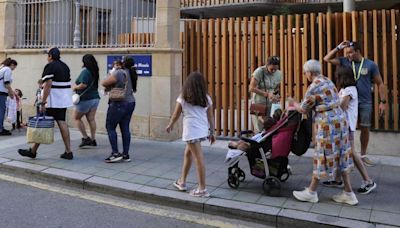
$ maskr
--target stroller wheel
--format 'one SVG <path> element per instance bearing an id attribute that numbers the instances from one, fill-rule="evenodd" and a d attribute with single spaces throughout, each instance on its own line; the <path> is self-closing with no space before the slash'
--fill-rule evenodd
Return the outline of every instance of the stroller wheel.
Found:
<path id="1" fill-rule="evenodd" d="M 286 172 L 282 173 L 282 174 L 279 179 L 280 179 L 281 182 L 286 182 L 284 181 L 288 180 L 289 176 L 290 176 L 289 172 Z"/>
<path id="2" fill-rule="evenodd" d="M 237 175 L 233 174 L 229 175 L 227 182 L 228 180 L 228 184 L 231 188 L 236 189 L 238 188 L 240 183 L 239 181 L 239 177 Z"/>
<path id="3" fill-rule="evenodd" d="M 245 180 L 246 176 L 243 170 L 241 169 L 239 169 L 238 178 L 240 182 L 243 182 Z"/>
<path id="4" fill-rule="evenodd" d="M 278 196 L 280 195 L 281 185 L 280 180 L 277 178 L 273 176 L 270 176 L 266 178 L 263 183 L 263 189 L 265 194 L 269 196 Z"/>

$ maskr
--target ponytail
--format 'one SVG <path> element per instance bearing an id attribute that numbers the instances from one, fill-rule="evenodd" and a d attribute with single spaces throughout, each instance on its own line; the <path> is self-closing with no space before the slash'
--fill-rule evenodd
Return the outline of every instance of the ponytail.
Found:
<path id="1" fill-rule="evenodd" d="M 126 56 L 124 59 L 124 66 L 129 72 L 131 80 L 132 86 L 133 93 L 137 91 L 137 84 L 138 76 L 136 70 L 136 68 L 134 66 L 134 61 L 132 57 Z"/>

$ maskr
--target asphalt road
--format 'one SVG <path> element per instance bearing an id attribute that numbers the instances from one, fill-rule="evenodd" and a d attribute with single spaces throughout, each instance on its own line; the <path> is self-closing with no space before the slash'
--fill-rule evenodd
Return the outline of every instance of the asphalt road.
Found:
<path id="1" fill-rule="evenodd" d="M 223 227 L 256 227 L 261 225 L 248 223 L 237 220 L 228 219 L 204 214 L 172 208 L 168 208 L 136 201 L 93 193 L 78 189 L 63 189 L 63 186 L 54 186 L 51 184 L 36 182 L 32 184 L 29 180 L 25 184 L 23 179 L 14 182 L 13 177 L 8 179 L 0 175 L 0 227 L 5 228 L 34 228 L 38 227 L 43 228 L 61 228 L 72 227 L 77 228 L 82 227 L 87 228 L 94 227 L 98 228 L 107 227 L 114 227 L 118 228 L 129 227 L 194 227 L 208 227 L 212 226 Z"/>

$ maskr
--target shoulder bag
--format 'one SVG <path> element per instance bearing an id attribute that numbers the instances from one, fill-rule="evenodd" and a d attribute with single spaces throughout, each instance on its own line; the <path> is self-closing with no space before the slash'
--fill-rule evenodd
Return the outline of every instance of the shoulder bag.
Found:
<path id="1" fill-rule="evenodd" d="M 127 76 L 125 72 L 124 73 L 125 78 L 124 83 L 124 87 L 114 87 L 110 90 L 109 95 L 109 100 L 112 101 L 123 101 L 125 99 L 126 95 L 127 88 L 128 82 Z"/>
<path id="2" fill-rule="evenodd" d="M 267 104 L 261 104 L 263 103 L 255 104 L 254 103 L 250 105 L 250 113 L 251 115 L 262 116 L 266 116 L 267 114 Z M 262 79 L 264 84 L 265 93 L 266 91 L 265 80 L 265 76 L 263 71 L 263 75 Z M 266 97 L 266 101 L 268 101 L 267 99 Z M 260 82 L 259 83 L 260 85 Z"/>
<path id="3" fill-rule="evenodd" d="M 95 81 L 94 82 L 94 78 L 90 86 L 85 89 L 84 92 L 83 92 L 80 94 L 74 93 L 72 96 L 72 100 L 74 105 L 75 105 L 79 104 L 80 100 L 80 97 L 86 93 L 93 85 Z"/>

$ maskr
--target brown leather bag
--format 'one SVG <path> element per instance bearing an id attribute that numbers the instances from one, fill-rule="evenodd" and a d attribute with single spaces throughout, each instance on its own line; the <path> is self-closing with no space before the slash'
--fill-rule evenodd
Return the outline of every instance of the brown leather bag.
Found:
<path id="1" fill-rule="evenodd" d="M 122 87 L 113 87 L 109 92 L 109 100 L 112 101 L 123 101 L 125 99 L 127 90 L 127 86 L 129 81 L 128 81 L 126 73 L 124 72 L 125 79 L 124 82 L 124 86 Z"/>
<path id="2" fill-rule="evenodd" d="M 250 107 L 250 113 L 251 115 L 262 116 L 266 116 L 267 106 L 266 104 L 251 104 Z"/>

